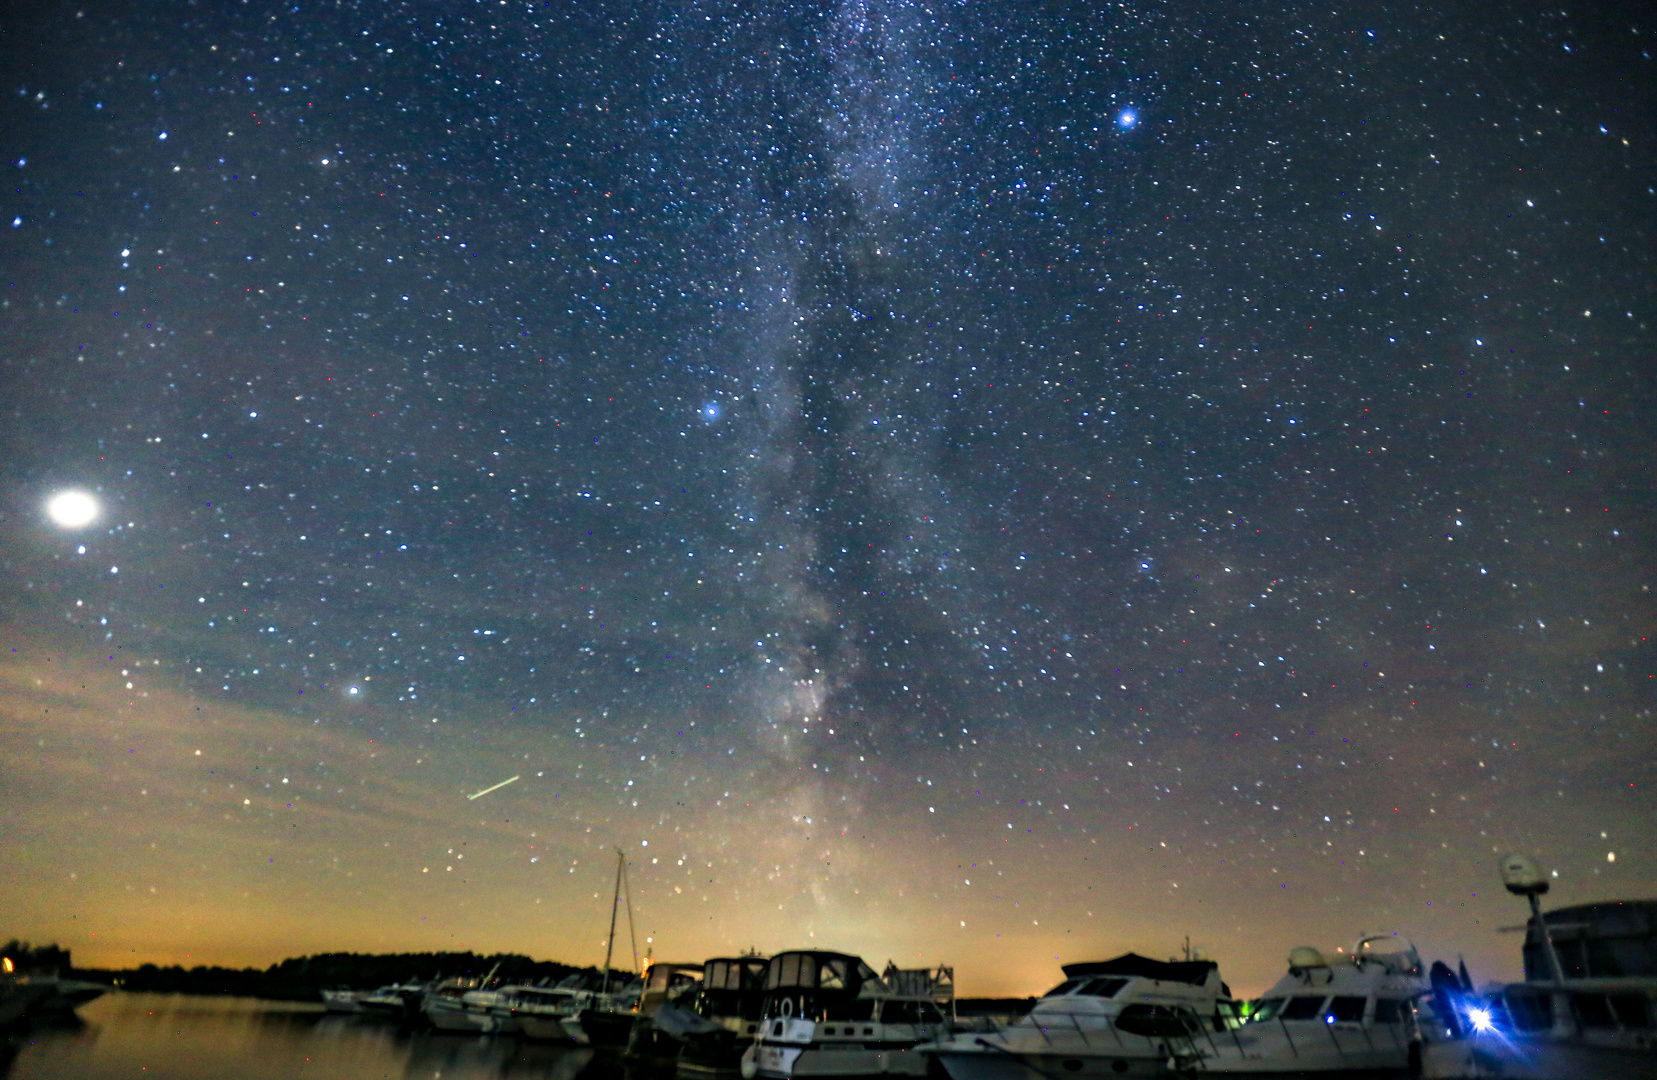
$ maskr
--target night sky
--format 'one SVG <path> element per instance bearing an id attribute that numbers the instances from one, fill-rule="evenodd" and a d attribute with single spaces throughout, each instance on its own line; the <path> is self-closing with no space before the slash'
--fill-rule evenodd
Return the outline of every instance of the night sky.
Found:
<path id="1" fill-rule="evenodd" d="M 627 852 L 640 949 L 670 960 L 816 944 L 909 964 L 954 963 L 963 993 L 1039 993 L 1073 960 L 1201 948 L 1241 993 L 1275 980 L 1289 948 L 1396 930 L 1483 978 L 1517 977 L 1523 904 L 1501 892 L 1495 858 L 1517 848 L 1558 869 L 1552 903 L 1657 893 L 1654 418 L 1657 26 L 1639 6 L 921 2 L 90 3 L 13 5 L 0 26 L 0 343 L 0 934 L 62 942 L 82 964 L 265 963 L 304 952 L 499 948 L 583 964 L 602 960 L 616 848 Z M 75 490 L 97 500 L 89 525 L 56 522 L 47 502 Z"/>

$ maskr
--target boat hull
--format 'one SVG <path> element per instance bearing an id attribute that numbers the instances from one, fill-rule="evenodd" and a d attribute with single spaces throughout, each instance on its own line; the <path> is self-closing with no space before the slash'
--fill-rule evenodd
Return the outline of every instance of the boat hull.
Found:
<path id="1" fill-rule="evenodd" d="M 1089 1055 L 999 1052 L 986 1050 L 982 1052 L 946 1051 L 935 1052 L 934 1056 L 952 1080 L 1053 1080 L 1060 1077 L 1075 1077 L 1079 1080 L 1107 1080 L 1118 1077 L 1158 1077 L 1175 1075 L 1166 1057 L 1148 1055 Z"/>
<path id="2" fill-rule="evenodd" d="M 848 1043 L 825 1046 L 795 1046 L 760 1043 L 744 1054 L 741 1074 L 745 1077 L 761 1077 L 771 1080 L 812 1077 L 833 1077 L 838 1078 L 900 1076 L 925 1077 L 928 1073 L 928 1056 L 910 1048 L 891 1048 Z M 751 1060 L 752 1072 L 747 1068 Z"/>
<path id="3" fill-rule="evenodd" d="M 499 1016 L 489 1012 L 469 1009 L 427 1008 L 426 1015 L 435 1030 L 450 1033 L 473 1034 L 510 1034 L 519 1030 L 519 1023 L 515 1018 Z"/>
<path id="4" fill-rule="evenodd" d="M 611 1012 L 603 1010 L 588 1009 L 581 1012 L 579 1022 L 581 1031 L 590 1045 L 596 1048 L 622 1049 L 627 1046 L 636 1014 L 630 1012 Z"/>

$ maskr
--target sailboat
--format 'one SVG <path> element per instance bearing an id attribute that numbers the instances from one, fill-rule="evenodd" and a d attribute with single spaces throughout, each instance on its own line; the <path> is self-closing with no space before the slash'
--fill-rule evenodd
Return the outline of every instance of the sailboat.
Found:
<path id="1" fill-rule="evenodd" d="M 629 892 L 626 886 L 624 854 L 618 849 L 618 859 L 601 989 L 581 1011 L 577 1021 L 580 1031 L 576 1039 L 597 1048 L 621 1049 L 627 1045 L 637 1011 L 638 998 L 642 990 L 642 983 L 635 975 L 612 990 L 611 983 L 613 950 L 618 908 L 625 900 L 633 955 L 637 957 L 636 938 Z M 566 1028 L 572 1027 L 567 1020 Z"/>

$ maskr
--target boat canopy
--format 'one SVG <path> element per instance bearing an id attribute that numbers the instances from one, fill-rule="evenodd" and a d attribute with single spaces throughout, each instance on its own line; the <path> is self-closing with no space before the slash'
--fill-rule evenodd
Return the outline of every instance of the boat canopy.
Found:
<path id="1" fill-rule="evenodd" d="M 852 996 L 867 996 L 871 993 L 884 993 L 886 988 L 877 975 L 859 957 L 826 951 L 792 951 L 778 954 L 769 960 L 764 987 L 768 991 L 786 991 L 796 988 L 845 993 Z"/>
<path id="2" fill-rule="evenodd" d="M 1112 960 L 1066 964 L 1062 969 L 1067 978 L 1112 975 L 1149 978 L 1164 981 L 1181 982 L 1200 986 L 1206 982 L 1210 972 L 1216 971 L 1218 966 L 1215 961 L 1159 961 L 1130 952 Z"/>
<path id="3" fill-rule="evenodd" d="M 753 991 L 762 989 L 769 961 L 764 958 L 750 956 L 733 958 L 717 958 L 706 960 L 704 967 L 704 988 L 714 990 Z"/>

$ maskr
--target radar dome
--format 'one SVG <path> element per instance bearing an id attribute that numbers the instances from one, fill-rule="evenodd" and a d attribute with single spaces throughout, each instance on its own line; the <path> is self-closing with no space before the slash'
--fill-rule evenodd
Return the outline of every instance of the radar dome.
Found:
<path id="1" fill-rule="evenodd" d="M 1549 892 L 1548 876 L 1534 860 L 1524 855 L 1513 853 L 1503 856 L 1500 862 L 1500 871 L 1503 882 L 1509 892 L 1521 896 L 1541 895 Z"/>

